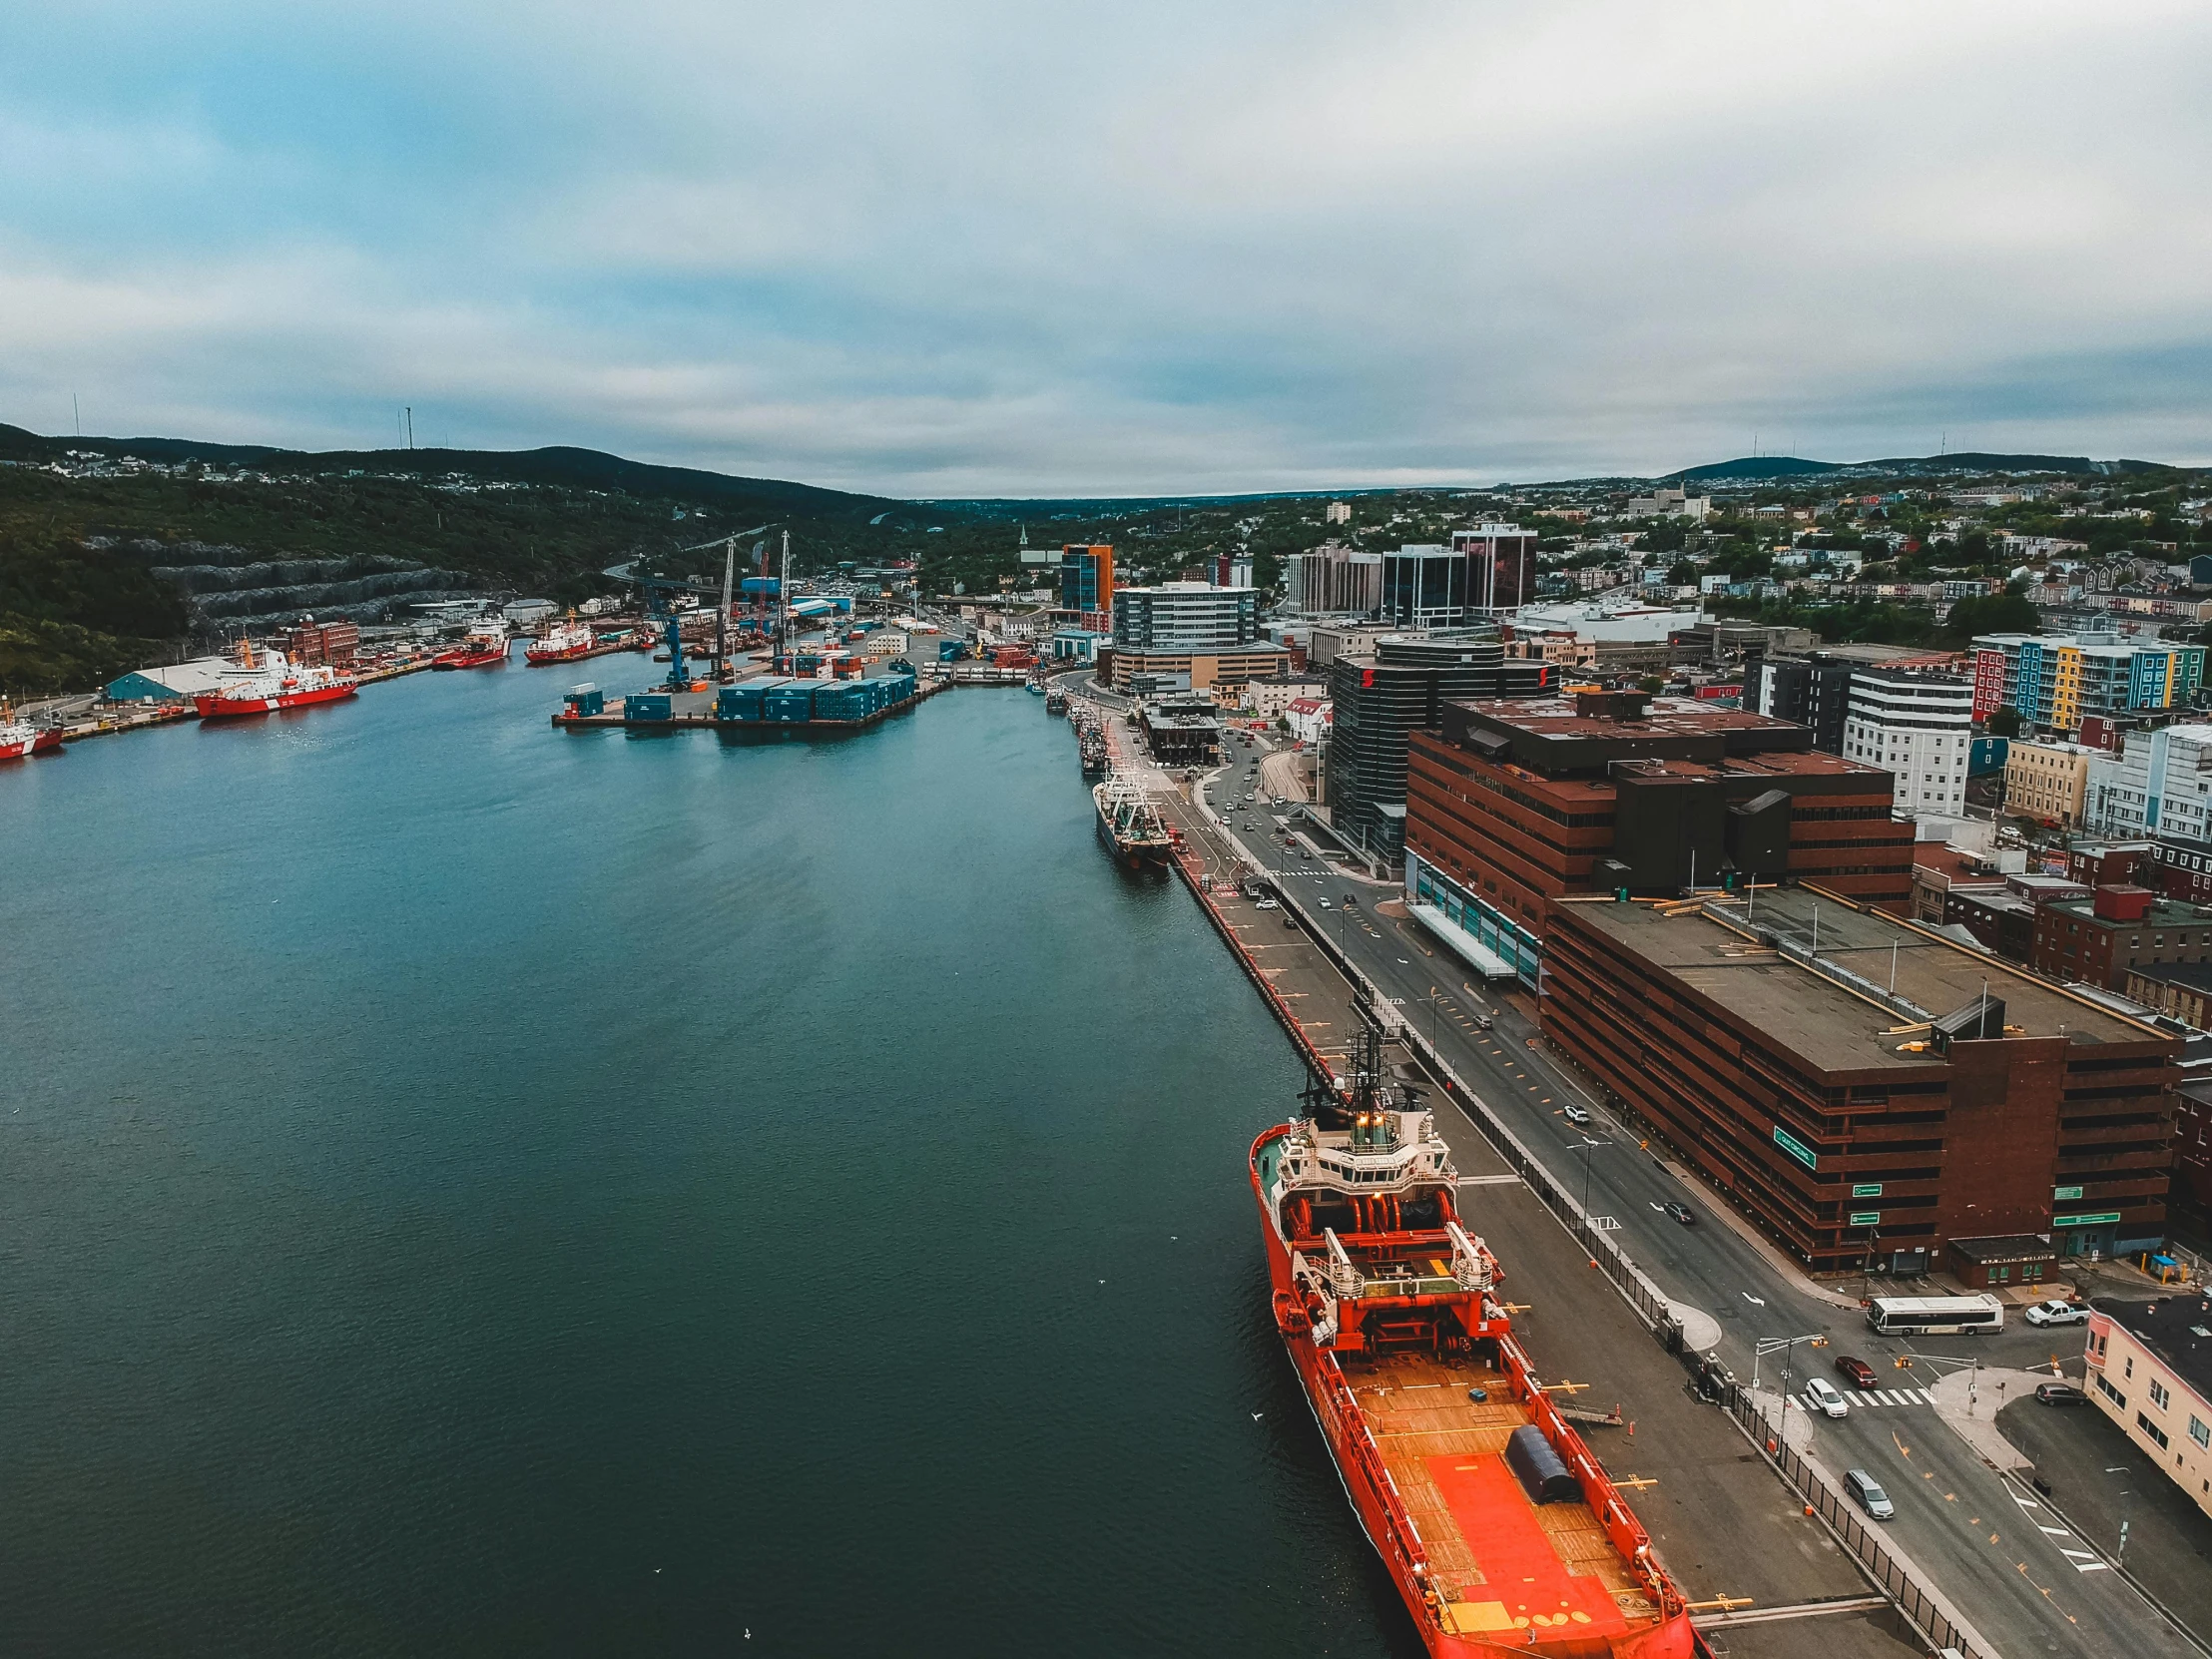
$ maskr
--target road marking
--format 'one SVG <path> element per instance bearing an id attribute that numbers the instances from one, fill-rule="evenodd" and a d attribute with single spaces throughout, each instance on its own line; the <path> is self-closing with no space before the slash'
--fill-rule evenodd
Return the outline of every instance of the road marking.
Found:
<path id="1" fill-rule="evenodd" d="M 1744 1300 L 1753 1305 L 1763 1307 L 1767 1305 L 1764 1299 L 1748 1292 L 1741 1292 Z M 1650 1207 L 1655 1211 L 1663 1211 L 1663 1205 L 1653 1202 Z"/>

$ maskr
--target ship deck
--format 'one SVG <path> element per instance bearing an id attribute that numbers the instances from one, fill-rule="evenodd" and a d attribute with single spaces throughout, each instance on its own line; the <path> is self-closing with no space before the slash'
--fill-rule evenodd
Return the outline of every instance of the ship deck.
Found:
<path id="1" fill-rule="evenodd" d="M 1502 1457 L 1510 1433 L 1530 1421 L 1503 1373 L 1468 1364 L 1446 1365 L 1427 1355 L 1344 1356 L 1340 1362 L 1393 1482 L 1425 1545 L 1432 1581 L 1446 1602 L 1446 1628 L 1463 1636 L 1514 1633 L 1540 1644 L 1547 1634 L 1585 1638 L 1622 1636 L 1657 1622 L 1660 1610 L 1628 1570 L 1589 1505 L 1581 1499 L 1533 1504 Z M 1468 1399 L 1472 1387 L 1487 1389 L 1486 1403 Z"/>

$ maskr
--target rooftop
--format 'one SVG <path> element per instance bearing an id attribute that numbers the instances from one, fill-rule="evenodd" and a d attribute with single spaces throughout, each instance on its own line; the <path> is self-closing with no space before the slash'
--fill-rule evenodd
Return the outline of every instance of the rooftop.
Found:
<path id="1" fill-rule="evenodd" d="M 2112 1013 L 1989 956 L 1932 936 L 1879 912 L 1858 910 L 1798 887 L 1759 890 L 1750 913 L 1733 898 L 1673 916 L 1646 903 L 1579 902 L 1566 907 L 1571 922 L 1594 929 L 1757 1028 L 1787 1035 L 1791 1049 L 1814 1068 L 1833 1073 L 1943 1065 L 1938 1054 L 1903 1052 L 1903 1044 L 1926 1039 L 1926 1030 L 1899 1028 L 1965 1008 L 1985 994 L 2003 1005 L 2007 1036 L 2065 1036 L 2074 1043 L 2170 1043 L 2166 1034 Z M 1818 910 L 1818 961 L 1857 981 L 1861 989 L 1807 965 Z"/>
<path id="2" fill-rule="evenodd" d="M 2180 926 L 2212 923 L 2212 911 L 2201 906 L 2154 896 L 2140 920 L 2120 920 L 2093 915 L 2094 896 L 2083 898 L 2054 899 L 2045 906 L 2048 910 L 2111 927 Z"/>
<path id="3" fill-rule="evenodd" d="M 2200 1296 L 2183 1296 L 2152 1302 L 2131 1298 L 2100 1297 L 2092 1300 L 2092 1307 L 2129 1333 L 2154 1356 L 2165 1363 L 2201 1399 L 2212 1399 L 2212 1301 Z"/>

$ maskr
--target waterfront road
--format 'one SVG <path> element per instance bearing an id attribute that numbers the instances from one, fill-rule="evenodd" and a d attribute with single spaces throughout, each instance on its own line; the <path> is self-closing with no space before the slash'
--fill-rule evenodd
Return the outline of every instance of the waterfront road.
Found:
<path id="1" fill-rule="evenodd" d="M 1895 1369 L 1907 1346 L 1866 1328 L 1855 1283 L 1844 1296 L 1811 1284 L 1739 1219 L 1543 1051 L 1525 994 L 1500 995 L 1403 912 L 1402 889 L 1365 880 L 1283 844 L 1283 818 L 1259 792 L 1261 748 L 1235 747 L 1229 765 L 1202 786 L 1236 851 L 1218 843 L 1206 850 L 1226 866 L 1239 854 L 1275 874 L 1283 891 L 1488 1104 L 1569 1193 L 1588 1193 L 1587 1210 L 1670 1299 L 1712 1317 L 1721 1359 L 1748 1382 L 1762 1340 L 1822 1337 L 1828 1346 L 1794 1351 L 1793 1383 L 1812 1366 L 1834 1378 L 1833 1359 L 1852 1353 L 1915 1391 L 1810 1426 L 1810 1452 L 1834 1473 L 1865 1466 L 1896 1495 L 1899 1513 L 1885 1531 L 2001 1655 L 2125 1650 L 2135 1659 L 2204 1652 L 2113 1572 L 2073 1560 L 2016 1500 L 2016 1490 L 1925 1401 L 1952 1356 L 2008 1367 L 2047 1362 L 2054 1348 L 2077 1359 L 2079 1335 L 2012 1329 L 1998 1339 L 1919 1339 L 1915 1372 Z M 1762 1387 L 1781 1383 L 1781 1362 L 1757 1361 Z M 1697 1221 L 1683 1226 L 1661 1208 L 1670 1201 L 1686 1205 Z M 1570 1101 L 1590 1115 L 1585 1129 L 1564 1115 Z"/>

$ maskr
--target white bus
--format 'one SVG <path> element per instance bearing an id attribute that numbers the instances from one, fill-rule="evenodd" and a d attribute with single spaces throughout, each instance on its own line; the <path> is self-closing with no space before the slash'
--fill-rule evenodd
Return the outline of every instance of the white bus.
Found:
<path id="1" fill-rule="evenodd" d="M 1952 1334 L 1988 1334 L 2002 1330 L 2004 1305 L 1993 1295 L 1981 1294 L 1969 1296 L 1918 1298 L 1879 1297 L 1872 1300 L 1867 1316 L 1870 1327 L 1880 1333 Z"/>

